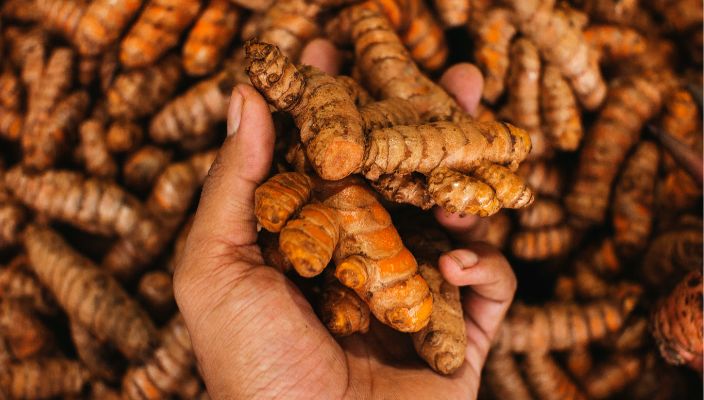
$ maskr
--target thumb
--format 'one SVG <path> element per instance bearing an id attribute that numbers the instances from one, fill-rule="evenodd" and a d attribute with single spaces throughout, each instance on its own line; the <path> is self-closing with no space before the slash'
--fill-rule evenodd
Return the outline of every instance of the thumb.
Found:
<path id="1" fill-rule="evenodd" d="M 256 219 L 254 215 L 254 190 L 266 178 L 272 162 L 275 137 L 275 131 L 268 105 L 261 95 L 250 85 L 239 84 L 233 90 L 228 111 L 227 136 L 205 182 L 197 212 L 189 237 L 196 243 L 203 243 L 215 238 L 215 242 L 225 243 L 229 246 L 240 246 L 256 243 Z"/>

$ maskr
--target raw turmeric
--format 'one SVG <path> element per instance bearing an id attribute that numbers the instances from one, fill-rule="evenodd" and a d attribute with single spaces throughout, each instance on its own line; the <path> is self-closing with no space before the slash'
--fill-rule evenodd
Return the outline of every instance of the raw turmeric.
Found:
<path id="1" fill-rule="evenodd" d="M 530 132 L 541 129 L 540 106 L 540 89 L 541 61 L 536 47 L 528 39 L 520 38 L 511 43 L 510 52 L 511 63 L 507 77 L 508 93 L 506 112 L 512 123 Z"/>
<path id="2" fill-rule="evenodd" d="M 79 152 L 82 160 L 88 173 L 94 176 L 102 178 L 109 178 L 114 177 L 117 172 L 117 165 L 108 150 L 103 122 L 98 119 L 90 119 L 85 121 L 81 124 L 79 129 L 80 143 Z"/>
<path id="3" fill-rule="evenodd" d="M 640 357 L 624 354 L 617 354 L 598 365 L 588 374 L 584 380 L 583 385 L 587 394 L 594 399 L 602 399 L 610 397 L 619 392 L 637 378 L 640 374 L 642 361 Z"/>
<path id="4" fill-rule="evenodd" d="M 107 91 L 108 111 L 113 118 L 121 118 L 132 120 L 152 114 L 168 101 L 174 92 L 182 75 L 179 57 L 175 55 L 170 55 L 158 63 L 147 67 L 143 69 L 127 71 L 116 76 L 112 85 Z"/>
<path id="5" fill-rule="evenodd" d="M 660 288 L 675 284 L 681 271 L 690 271 L 700 269 L 703 263 L 701 254 L 698 250 L 703 244 L 703 234 L 700 225 L 678 227 L 660 234 L 651 241 L 644 255 L 640 273 L 643 281 L 652 287 Z"/>
<path id="6" fill-rule="evenodd" d="M 200 0 L 149 0 L 145 7 L 120 44 L 120 62 L 125 66 L 131 68 L 148 66 L 158 59 L 177 43 L 181 34 L 185 29 L 196 17 L 200 9 Z"/>
<path id="7" fill-rule="evenodd" d="M 9 141 L 16 141 L 20 140 L 23 128 L 24 119 L 22 114 L 7 108 L 0 106 L 0 138 Z"/>
<path id="8" fill-rule="evenodd" d="M 584 30 L 584 35 L 586 40 L 593 49 L 597 52 L 600 62 L 611 63 L 622 61 L 629 58 L 643 54 L 647 49 L 647 43 L 645 38 L 636 30 L 630 27 L 614 25 L 593 25 Z"/>
<path id="9" fill-rule="evenodd" d="M 11 364 L 0 370 L 0 395 L 15 399 L 50 399 L 59 396 L 78 396 L 89 379 L 89 373 L 79 362 L 65 358 L 40 358 L 32 360 L 27 360 Z"/>
<path id="10" fill-rule="evenodd" d="M 4 338 L 8 345 L 8 347 L 15 359 L 21 360 L 28 359 L 49 353 L 55 345 L 53 336 L 50 331 L 46 326 L 34 313 L 28 306 L 28 304 L 19 300 L 3 299 L 0 303 L 0 337 Z"/>
<path id="11" fill-rule="evenodd" d="M 96 55 L 101 53 L 108 48 L 111 44 L 115 43 L 129 23 L 140 9 L 144 0 L 97 0 L 91 2 L 83 15 L 79 21 L 75 36 L 75 41 L 81 54 L 90 55 Z"/>
<path id="12" fill-rule="evenodd" d="M 32 2 L 36 9 L 39 19 L 44 27 L 52 31 L 57 32 L 69 41 L 73 42 L 80 21 L 89 6 L 84 0 L 36 0 Z"/>
<path id="13" fill-rule="evenodd" d="M 470 7 L 471 3 L 470 0 L 435 0 L 434 5 L 440 19 L 446 27 L 454 27 L 463 25 L 468 21 L 471 10 Z"/>
<path id="14" fill-rule="evenodd" d="M 511 241 L 511 252 L 517 257 L 524 260 L 539 261 L 564 255 L 571 249 L 574 240 L 573 235 L 573 229 L 564 223 L 559 225 L 551 226 L 521 231 L 514 234 Z"/>
<path id="15" fill-rule="evenodd" d="M 141 126 L 129 121 L 117 120 L 110 124 L 107 130 L 106 144 L 111 153 L 120 153 L 129 152 L 136 149 L 141 144 L 144 135 Z"/>
<path id="16" fill-rule="evenodd" d="M 122 174 L 126 186 L 134 190 L 143 191 L 152 186 L 157 178 L 168 165 L 171 160 L 172 156 L 170 152 L 159 147 L 150 145 L 146 145 L 129 155 L 123 164 L 123 169 Z"/>
<path id="17" fill-rule="evenodd" d="M 111 382 L 115 382 L 120 377 L 122 364 L 119 356 L 113 348 L 99 340 L 85 328 L 77 322 L 69 322 L 71 338 L 76 350 L 77 356 L 92 376 Z"/>
<path id="18" fill-rule="evenodd" d="M 183 381 L 190 376 L 192 368 L 195 362 L 190 338 L 181 314 L 176 314 L 163 329 L 161 335 L 161 343 L 152 356 L 142 365 L 130 368 L 123 377 L 122 386 L 122 392 L 125 399 L 136 400 L 145 398 L 150 399 L 164 398 L 177 392 Z"/>
<path id="19" fill-rule="evenodd" d="M 161 316 L 170 315 L 176 308 L 173 291 L 173 284 L 171 274 L 161 270 L 156 270 L 144 274 L 140 279 L 137 290 L 139 297 L 153 316 L 157 319 Z"/>
<path id="20" fill-rule="evenodd" d="M 18 76 L 14 72 L 11 68 L 5 68 L 0 75 L 0 93 L 4 93 L 0 101 L 0 107 L 7 110 L 18 110 L 22 102 L 22 86 Z"/>
<path id="21" fill-rule="evenodd" d="M 550 354 L 531 353 L 527 354 L 523 363 L 526 379 L 539 400 L 586 400 L 587 396 L 582 392 L 576 384 L 556 362 Z"/>
<path id="22" fill-rule="evenodd" d="M 599 300 L 581 305 L 570 303 L 548 303 L 538 307 L 519 305 L 513 306 L 497 334 L 494 347 L 496 351 L 509 351 L 521 353 L 542 353 L 552 350 L 564 350 L 600 339 L 611 333 L 620 329 L 629 313 L 634 309 L 639 297 L 639 293 L 624 293 L 621 297 Z"/>
<path id="23" fill-rule="evenodd" d="M 369 306 L 351 289 L 343 285 L 335 278 L 333 273 L 327 274 L 326 272 L 325 281 L 323 286 L 320 311 L 322 321 L 330 332 L 334 335 L 340 337 L 348 336 L 355 333 L 365 333 L 369 330 L 370 316 Z"/>
<path id="24" fill-rule="evenodd" d="M 255 193 L 255 213 L 260 224 L 266 228 L 281 229 L 280 248 L 302 276 L 312 276 L 320 273 L 333 256 L 336 266 L 335 275 L 344 285 L 353 289 L 369 306 L 373 314 L 382 322 L 404 332 L 418 331 L 428 323 L 432 307 L 432 297 L 426 283 L 417 271 L 417 265 L 411 253 L 404 247 L 398 234 L 391 223 L 390 217 L 368 188 L 355 178 L 335 182 L 319 181 L 314 182 L 308 177 L 299 173 L 285 173 L 276 175 L 259 187 Z M 318 203 L 306 204 L 313 189 Z"/>
<path id="25" fill-rule="evenodd" d="M 518 212 L 518 221 L 521 226 L 525 228 L 539 228 L 558 224 L 563 221 L 565 212 L 557 201 L 547 198 L 539 198 L 530 206 L 523 209 Z"/>
<path id="26" fill-rule="evenodd" d="M 661 354 L 668 363 L 676 365 L 686 364 L 701 373 L 703 353 L 703 342 L 702 291 L 702 274 L 699 268 L 687 275 L 682 280 L 664 300 L 652 314 L 652 332 Z"/>
<path id="27" fill-rule="evenodd" d="M 544 123 L 544 130 L 549 139 L 552 146 L 562 151 L 573 151 L 577 149 L 583 136 L 581 116 L 576 99 L 568 83 L 557 68 L 547 64 L 542 73 L 540 99 L 541 113 Z"/>
<path id="28" fill-rule="evenodd" d="M 24 244 L 33 269 L 39 279 L 52 293 L 56 300 L 74 322 L 82 325 L 99 340 L 111 342 L 127 358 L 133 360 L 142 360 L 149 356 L 156 341 L 156 329 L 144 310 L 128 296 L 117 282 L 105 272 L 99 269 L 90 261 L 68 246 L 60 236 L 48 228 L 31 225 L 26 230 Z"/>
<path id="29" fill-rule="evenodd" d="M 190 76 L 199 76 L 207 74 L 215 70 L 228 46 L 238 31 L 238 21 L 240 17 L 240 11 L 230 0 L 213 0 L 204 9 L 196 21 L 183 46 L 183 67 Z"/>
<path id="30" fill-rule="evenodd" d="M 19 242 L 22 229 L 23 229 L 28 218 L 27 214 L 24 209 L 17 201 L 13 199 L 2 181 L 4 177 L 4 172 L 0 167 L 0 250 L 14 245 Z"/>
<path id="31" fill-rule="evenodd" d="M 498 399 L 531 400 L 533 399 L 526 382 L 522 375 L 518 364 L 514 358 L 514 355 L 509 353 L 491 352 L 487 359 L 483 373 L 483 383 L 486 383 L 494 397 Z"/>
<path id="32" fill-rule="evenodd" d="M 24 304 L 28 305 L 30 309 L 36 311 L 41 314 L 52 315 L 56 313 L 56 305 L 46 289 L 40 284 L 35 276 L 31 274 L 26 256 L 23 254 L 15 257 L 5 268 L 0 269 L 0 298 L 10 300 L 16 300 Z"/>
<path id="33" fill-rule="evenodd" d="M 614 232 L 614 241 L 620 254 L 627 258 L 633 257 L 645 249 L 653 224 L 654 193 L 660 155 L 656 144 L 645 141 L 638 145 L 631 156 L 626 162 L 621 176 L 616 182 L 612 211 Z"/>
<path id="34" fill-rule="evenodd" d="M 431 12 L 428 9 L 423 1 L 416 0 L 418 4 L 416 6 L 416 14 L 410 21 L 410 23 L 406 29 L 400 33 L 400 37 L 415 62 L 425 69 L 431 71 L 437 70 L 444 66 L 448 55 L 448 49 L 442 28 Z"/>

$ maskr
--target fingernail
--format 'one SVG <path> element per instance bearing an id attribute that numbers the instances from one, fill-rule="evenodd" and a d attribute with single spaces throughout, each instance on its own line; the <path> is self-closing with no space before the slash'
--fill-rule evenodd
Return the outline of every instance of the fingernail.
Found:
<path id="1" fill-rule="evenodd" d="M 478 258 L 477 254 L 469 250 L 465 250 L 457 251 L 447 255 L 452 259 L 453 259 L 460 269 L 467 269 L 472 267 L 478 263 Z"/>
<path id="2" fill-rule="evenodd" d="M 227 132 L 227 136 L 232 136 L 238 131 L 241 119 L 241 115 L 243 102 L 243 97 L 237 88 L 234 88 L 231 96 L 228 111 Z"/>

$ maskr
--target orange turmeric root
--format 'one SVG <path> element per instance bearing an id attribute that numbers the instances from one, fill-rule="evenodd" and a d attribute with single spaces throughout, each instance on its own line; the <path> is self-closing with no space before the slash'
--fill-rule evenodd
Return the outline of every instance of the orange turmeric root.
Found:
<path id="1" fill-rule="evenodd" d="M 41 320 L 40 321 L 26 303 L 18 300 L 2 300 L 0 303 L 0 336 L 7 342 L 8 347 L 15 359 L 20 360 L 32 358 L 48 352 L 54 347 L 54 338 L 50 331 Z"/>
<path id="2" fill-rule="evenodd" d="M 238 22 L 240 11 L 233 3 L 227 0 L 213 0 L 202 12 L 190 32 L 183 46 L 183 67 L 189 75 L 200 76 L 213 72 L 220 62 L 224 52 L 238 31 Z"/>
<path id="3" fill-rule="evenodd" d="M 332 274 L 326 274 L 321 301 L 321 317 L 322 321 L 330 332 L 334 335 L 340 337 L 348 336 L 355 333 L 365 333 L 369 330 L 370 316 L 370 310 L 366 303 L 351 289 L 341 284 Z"/>
<path id="4" fill-rule="evenodd" d="M 440 19 L 446 27 L 455 27 L 463 25 L 469 20 L 471 0 L 435 0 L 434 3 L 435 7 Z"/>
<path id="5" fill-rule="evenodd" d="M 659 163 L 659 153 L 657 145 L 651 142 L 642 142 L 626 162 L 621 176 L 617 181 L 615 190 L 612 210 L 614 231 L 614 240 L 620 254 L 628 258 L 632 257 L 645 249 L 652 229 L 655 185 Z"/>
<path id="6" fill-rule="evenodd" d="M 686 364 L 701 373 L 703 354 L 703 342 L 702 291 L 702 272 L 697 270 L 688 274 L 675 288 L 672 292 L 659 306 L 652 315 L 652 332 L 662 356 L 668 363 L 676 365 Z"/>
<path id="7" fill-rule="evenodd" d="M 520 231 L 513 235 L 511 243 L 511 252 L 517 257 L 524 260 L 537 261 L 558 257 L 567 253 L 571 248 L 573 244 L 573 229 L 569 226 L 565 224 L 558 225 Z"/>
<path id="8" fill-rule="evenodd" d="M 532 353 L 527 354 L 523 364 L 526 378 L 531 387 L 539 400 L 586 400 L 587 396 L 581 391 L 575 383 L 555 361 L 550 354 Z"/>
<path id="9" fill-rule="evenodd" d="M 545 124 L 544 128 L 552 146 L 563 151 L 573 151 L 577 149 L 583 136 L 581 114 L 575 97 L 568 83 L 562 76 L 559 70 L 553 66 L 547 65 L 544 69 L 541 81 L 541 112 Z"/>
<path id="10" fill-rule="evenodd" d="M 80 126 L 79 130 L 80 144 L 79 151 L 86 170 L 91 175 L 102 178 L 109 178 L 114 177 L 117 172 L 117 165 L 108 150 L 106 139 L 106 135 L 103 122 L 98 119 L 90 119 L 83 122 Z"/>
<path id="11" fill-rule="evenodd" d="M 476 61 L 484 76 L 484 83 L 482 98 L 489 103 L 494 103 L 504 91 L 506 77 L 510 63 L 509 52 L 510 42 L 516 33 L 516 29 L 511 20 L 511 15 L 508 10 L 501 8 L 493 8 L 485 13 L 481 13 L 480 18 L 474 18 L 468 28 L 475 40 L 474 55 Z"/>
<path id="12" fill-rule="evenodd" d="M 89 373 L 79 362 L 64 358 L 40 358 L 33 360 L 29 360 L 11 364 L 0 370 L 0 395 L 15 399 L 51 399 L 60 396 L 78 396 L 89 379 Z"/>
<path id="13" fill-rule="evenodd" d="M 520 38 L 513 42 L 510 48 L 511 65 L 509 69 L 507 84 L 509 88 L 506 110 L 511 122 L 523 129 L 533 131 L 541 129 L 540 106 L 540 90 L 541 60 L 537 49 L 528 39 Z"/>
<path id="14" fill-rule="evenodd" d="M 522 376 L 517 362 L 512 354 L 495 352 L 491 352 L 488 356 L 483 374 L 483 383 L 487 384 L 495 399 L 533 400 L 526 382 Z"/>
<path id="15" fill-rule="evenodd" d="M 562 193 L 563 182 L 563 178 L 560 170 L 556 164 L 545 161 L 530 161 L 521 164 L 517 171 L 518 174 L 535 193 L 551 197 L 560 197 Z"/>
<path id="16" fill-rule="evenodd" d="M 593 25 L 584 30 L 584 35 L 586 40 L 599 56 L 600 62 L 608 63 L 612 63 L 624 60 L 644 53 L 647 49 L 646 39 L 636 30 L 629 27 L 614 25 Z"/>
<path id="17" fill-rule="evenodd" d="M 549 303 L 539 307 L 533 307 L 522 305 L 514 306 L 498 332 L 494 343 L 496 351 L 509 351 L 521 353 L 542 353 L 552 350 L 564 350 L 600 339 L 621 328 L 626 318 L 638 301 L 639 293 L 624 293 L 621 297 L 595 301 L 582 305 L 571 303 Z"/>
<path id="18" fill-rule="evenodd" d="M 139 282 L 137 291 L 140 298 L 152 315 L 156 318 L 165 315 L 170 315 L 176 308 L 173 291 L 173 284 L 171 274 L 165 271 L 157 270 L 143 274 Z"/>
<path id="19" fill-rule="evenodd" d="M 4 176 L 4 172 L 0 167 L 0 250 L 14 245 L 19 242 L 22 229 L 23 229 L 27 219 L 27 214 L 18 202 L 12 198 L 3 181 Z"/>
<path id="20" fill-rule="evenodd" d="M 176 55 L 171 55 L 158 63 L 143 69 L 124 72 L 116 77 L 113 84 L 107 92 L 108 110 L 112 117 L 132 120 L 152 114 L 162 106 L 173 94 L 178 84 L 181 74 L 180 60 Z"/>
<path id="21" fill-rule="evenodd" d="M 39 279 L 52 293 L 60 305 L 74 322 L 81 324 L 100 340 L 112 342 L 119 351 L 131 360 L 145 359 L 150 353 L 156 340 L 156 329 L 147 315 L 134 300 L 129 297 L 115 280 L 67 245 L 59 235 L 48 228 L 32 225 L 27 228 L 25 236 L 25 247 L 33 269 Z M 76 295 L 76 288 L 81 288 L 80 295 Z"/>
<path id="22" fill-rule="evenodd" d="M 189 377 L 195 362 L 190 338 L 183 319 L 179 313 L 162 329 L 160 346 L 155 350 L 153 355 L 142 365 L 130 368 L 123 377 L 122 392 L 125 399 L 134 400 L 145 399 L 156 399 L 165 398 L 177 392 L 184 380 Z"/>
<path id="23" fill-rule="evenodd" d="M 406 29 L 400 33 L 400 37 L 415 62 L 425 69 L 430 71 L 434 71 L 443 67 L 447 59 L 448 52 L 448 48 L 444 38 L 444 31 L 433 15 L 428 9 L 423 1 L 417 1 L 417 12 Z"/>
<path id="24" fill-rule="evenodd" d="M 181 34 L 197 15 L 201 5 L 199 0 L 149 0 L 139 17 L 120 44 L 120 63 L 129 68 L 148 66 L 158 59 L 170 49 L 177 44 Z"/>
<path id="25" fill-rule="evenodd" d="M 681 272 L 699 269 L 702 265 L 702 254 L 692 249 L 699 249 L 703 244 L 703 236 L 701 228 L 701 221 L 699 224 L 691 227 L 687 226 L 679 227 L 659 235 L 652 240 L 643 258 L 641 269 L 642 280 L 651 287 L 660 288 L 675 284 Z"/>
<path id="26" fill-rule="evenodd" d="M 592 399 L 603 399 L 608 398 L 619 392 L 640 376 L 642 361 L 640 357 L 618 354 L 611 357 L 601 364 L 596 366 L 586 377 L 583 383 L 586 392 Z"/>
<path id="27" fill-rule="evenodd" d="M 0 93 L 4 93 L 0 101 L 0 107 L 4 108 L 4 109 L 13 111 L 18 110 L 22 103 L 22 94 L 23 88 L 19 78 L 10 68 L 5 68 L 0 75 Z"/>
<path id="28" fill-rule="evenodd" d="M 150 145 L 146 145 L 129 155 L 123 164 L 123 178 L 126 186 L 139 191 L 143 191 L 151 187 L 157 178 L 168 165 L 171 160 L 171 153 L 159 147 Z"/>
<path id="29" fill-rule="evenodd" d="M 21 255 L 14 258 L 7 267 L 0 269 L 0 298 L 8 300 L 18 301 L 29 306 L 29 308 L 43 314 L 51 315 L 56 313 L 56 306 L 46 289 L 40 284 L 35 276 L 31 274 L 26 256 Z"/>
<path id="30" fill-rule="evenodd" d="M 123 153 L 132 151 L 136 149 L 142 141 L 144 135 L 141 126 L 129 121 L 118 120 L 113 122 L 108 128 L 106 136 L 106 144 L 111 153 Z"/>
<path id="31" fill-rule="evenodd" d="M 283 173 L 275 176 L 259 187 L 255 193 L 255 213 L 260 224 L 266 228 L 281 229 L 280 248 L 300 274 L 307 276 L 318 275 L 333 257 L 337 266 L 335 274 L 342 284 L 353 289 L 369 306 L 373 314 L 382 322 L 404 332 L 418 331 L 428 323 L 432 307 L 432 298 L 427 285 L 417 271 L 417 265 L 412 255 L 403 245 L 386 212 L 369 189 L 353 178 L 335 182 L 318 181 L 314 183 L 305 175 L 298 173 Z M 318 203 L 306 204 L 313 189 Z"/>
<path id="32" fill-rule="evenodd" d="M 115 382 L 119 377 L 121 373 L 121 363 L 115 360 L 119 360 L 119 356 L 112 347 L 100 341 L 83 326 L 75 322 L 70 322 L 70 329 L 71 337 L 78 357 L 82 363 L 90 372 L 92 376 L 111 382 Z"/>
<path id="33" fill-rule="evenodd" d="M 115 43 L 129 23 L 140 9 L 144 1 L 140 0 L 97 0 L 91 2 L 88 6 L 87 10 L 79 21 L 75 36 L 75 41 L 81 54 L 88 55 L 96 55 L 101 53 L 108 48 L 111 44 Z"/>

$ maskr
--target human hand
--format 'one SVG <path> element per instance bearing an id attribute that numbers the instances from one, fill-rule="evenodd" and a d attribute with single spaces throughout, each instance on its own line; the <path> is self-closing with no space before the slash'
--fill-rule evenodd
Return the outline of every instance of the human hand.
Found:
<path id="1" fill-rule="evenodd" d="M 439 262 L 441 270 L 448 281 L 460 285 L 472 285 L 472 290 L 464 299 L 468 338 L 467 363 L 452 376 L 446 377 L 434 373 L 415 356 L 409 337 L 376 323 L 367 334 L 336 340 L 329 334 L 299 290 L 280 272 L 265 265 L 256 241 L 257 235 L 253 206 L 255 189 L 266 177 L 271 164 L 275 136 L 273 123 L 266 102 L 254 89 L 242 84 L 233 90 L 228 119 L 228 135 L 206 182 L 183 256 L 174 276 L 175 295 L 189 330 L 200 369 L 212 399 L 264 398 L 476 398 L 480 373 L 494 334 L 512 298 L 515 288 L 515 278 L 507 262 L 499 253 L 487 246 L 477 244 L 469 250 L 456 250 L 442 257 Z"/>

